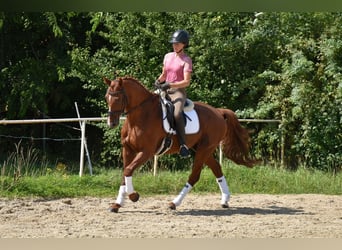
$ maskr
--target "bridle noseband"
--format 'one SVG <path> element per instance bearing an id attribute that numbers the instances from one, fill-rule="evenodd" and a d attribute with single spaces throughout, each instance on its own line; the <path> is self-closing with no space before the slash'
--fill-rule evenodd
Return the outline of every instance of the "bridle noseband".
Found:
<path id="1" fill-rule="evenodd" d="M 127 96 L 124 90 L 123 88 L 122 90 L 114 91 L 107 90 L 107 95 L 109 95 L 113 97 L 121 95 L 123 96 L 122 100 L 121 109 L 120 109 L 116 111 L 108 111 L 108 115 L 113 115 L 117 114 L 120 115 L 126 112 L 124 112 L 124 111 L 127 105 Z"/>

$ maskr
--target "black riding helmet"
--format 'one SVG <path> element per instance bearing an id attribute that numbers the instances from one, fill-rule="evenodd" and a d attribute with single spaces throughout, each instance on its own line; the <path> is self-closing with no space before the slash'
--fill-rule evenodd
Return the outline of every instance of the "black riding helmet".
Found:
<path id="1" fill-rule="evenodd" d="M 189 35 L 186 31 L 182 30 L 178 30 L 174 32 L 172 36 L 170 41 L 168 42 L 173 43 L 184 43 L 186 48 L 187 47 L 189 46 Z"/>

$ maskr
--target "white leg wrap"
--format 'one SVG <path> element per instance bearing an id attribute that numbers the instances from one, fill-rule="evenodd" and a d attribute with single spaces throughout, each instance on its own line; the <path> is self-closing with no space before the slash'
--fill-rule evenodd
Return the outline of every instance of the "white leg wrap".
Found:
<path id="1" fill-rule="evenodd" d="M 124 204 L 125 198 L 127 193 L 126 192 L 126 187 L 125 185 L 121 185 L 119 189 L 119 193 L 116 200 L 116 203 L 121 205 L 122 207 Z"/>
<path id="2" fill-rule="evenodd" d="M 125 176 L 126 192 L 128 194 L 130 194 L 134 192 L 134 190 L 132 182 L 132 176 L 127 177 Z"/>
<path id="3" fill-rule="evenodd" d="M 186 195 L 192 188 L 192 186 L 188 183 L 186 183 L 186 184 L 180 193 L 173 201 L 173 203 L 177 206 L 179 206 Z"/>
<path id="4" fill-rule="evenodd" d="M 228 186 L 226 180 L 224 176 L 221 177 L 216 179 L 217 182 L 221 191 L 222 195 L 221 203 L 222 205 L 227 204 L 230 198 L 230 194 Z"/>

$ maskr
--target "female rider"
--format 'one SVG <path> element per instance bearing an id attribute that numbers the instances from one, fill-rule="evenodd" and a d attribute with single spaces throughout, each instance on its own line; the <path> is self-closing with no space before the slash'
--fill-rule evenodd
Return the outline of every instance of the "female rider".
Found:
<path id="1" fill-rule="evenodd" d="M 173 47 L 173 52 L 168 53 L 164 56 L 162 72 L 160 76 L 157 78 L 156 82 L 162 90 L 166 90 L 170 97 L 175 107 L 174 114 L 176 125 L 176 130 L 180 145 L 179 153 L 181 157 L 186 158 L 190 156 L 188 147 L 186 146 L 185 135 L 185 128 L 184 119 L 182 113 L 186 98 L 186 93 L 185 89 L 190 83 L 192 68 L 192 60 L 183 50 L 189 46 L 189 34 L 183 30 L 178 30 L 173 33 L 170 41 Z"/>

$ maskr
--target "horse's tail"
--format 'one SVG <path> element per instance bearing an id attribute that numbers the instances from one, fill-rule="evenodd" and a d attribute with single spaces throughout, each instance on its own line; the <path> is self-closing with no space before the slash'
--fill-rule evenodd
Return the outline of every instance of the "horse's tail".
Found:
<path id="1" fill-rule="evenodd" d="M 225 135 L 222 141 L 222 149 L 226 157 L 228 158 L 237 164 L 242 165 L 249 167 L 252 167 L 258 162 L 250 157 L 250 137 L 247 129 L 241 126 L 240 122 L 235 114 L 232 110 L 219 108 L 217 110 L 220 112 L 226 121 L 227 130 Z"/>

